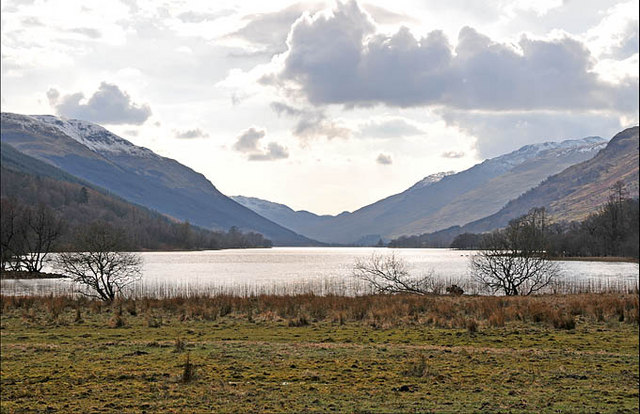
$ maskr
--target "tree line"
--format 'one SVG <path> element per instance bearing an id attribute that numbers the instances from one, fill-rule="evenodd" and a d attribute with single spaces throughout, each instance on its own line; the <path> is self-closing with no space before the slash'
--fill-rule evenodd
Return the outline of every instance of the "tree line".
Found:
<path id="1" fill-rule="evenodd" d="M 44 266 L 47 255 L 52 252 L 63 252 L 82 251 L 87 249 L 90 236 L 99 228 L 106 232 L 118 233 L 118 249 L 133 251 L 150 250 L 158 246 L 164 249 L 194 250 L 203 249 L 271 247 L 271 242 L 260 234 L 252 232 L 242 232 L 236 226 L 227 231 L 209 231 L 193 226 L 188 223 L 175 223 L 158 219 L 148 222 L 143 221 L 141 225 L 130 227 L 101 219 L 80 222 L 66 217 L 61 212 L 43 204 L 33 206 L 25 204 L 14 198 L 0 198 L 1 223 L 0 228 L 0 270 L 40 272 Z M 152 225 L 148 228 L 142 227 L 145 223 Z"/>
<path id="2" fill-rule="evenodd" d="M 234 226 L 227 231 L 211 231 L 183 222 L 172 220 L 158 213 L 130 203 L 109 194 L 81 184 L 10 170 L 3 167 L 1 177 L 0 212 L 1 216 L 0 241 L 0 265 L 2 270 L 17 270 L 31 272 L 41 272 L 47 253 L 55 251 L 77 251 L 85 248 L 83 236 L 96 222 L 124 233 L 122 249 L 134 251 L 149 250 L 182 250 L 271 247 L 272 242 L 255 232 L 244 232 Z"/>
<path id="3" fill-rule="evenodd" d="M 536 243 L 543 248 L 547 256 L 556 257 L 639 257 L 639 203 L 637 198 L 630 198 L 624 184 L 619 181 L 610 188 L 608 201 L 594 213 L 582 221 L 548 223 L 545 208 L 534 208 L 526 214 L 511 221 L 510 226 L 534 218 L 539 221 L 539 226 L 535 227 L 537 235 Z M 495 235 L 494 233 L 464 233 L 456 235 L 451 242 L 447 243 L 455 229 L 450 232 L 446 231 L 413 236 L 403 236 L 390 242 L 389 247 L 447 247 L 461 249 L 485 249 Z"/>

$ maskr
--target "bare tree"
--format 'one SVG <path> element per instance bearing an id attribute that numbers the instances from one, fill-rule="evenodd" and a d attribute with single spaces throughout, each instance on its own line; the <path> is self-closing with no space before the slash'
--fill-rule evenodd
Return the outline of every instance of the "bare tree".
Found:
<path id="1" fill-rule="evenodd" d="M 50 252 L 54 243 L 59 239 L 62 234 L 64 224 L 62 220 L 57 216 L 53 210 L 46 206 L 40 205 L 34 209 L 30 208 L 26 209 L 23 225 L 25 227 L 18 233 L 22 235 L 22 247 L 25 251 L 20 257 L 21 266 L 28 272 L 40 272 L 45 262 L 47 256 Z"/>
<path id="2" fill-rule="evenodd" d="M 14 199 L 1 198 L 0 203 L 0 266 L 0 270 L 4 271 L 8 269 L 15 270 L 19 267 L 19 258 L 23 253 L 20 243 L 20 237 L 18 232 L 20 217 L 20 209 L 17 203 Z"/>
<path id="3" fill-rule="evenodd" d="M 92 224 L 78 234 L 78 246 L 82 251 L 60 253 L 56 258 L 56 268 L 64 275 L 87 288 L 89 291 L 83 292 L 86 296 L 98 298 L 110 302 L 128 286 L 141 278 L 141 272 L 142 260 L 139 254 L 125 251 L 126 243 L 124 233 L 105 224 Z"/>
<path id="4" fill-rule="evenodd" d="M 506 229 L 496 231 L 484 237 L 483 249 L 471 258 L 471 267 L 474 278 L 495 293 L 500 291 L 506 295 L 529 295 L 539 291 L 549 285 L 559 274 L 558 264 L 547 259 L 544 247 L 545 209 L 532 209 L 527 215 L 512 221 Z"/>
<path id="5" fill-rule="evenodd" d="M 375 293 L 384 294 L 411 293 L 410 294 L 424 295 L 432 293 L 436 288 L 435 280 L 432 272 L 420 277 L 412 277 L 409 272 L 406 262 L 394 254 L 386 256 L 374 254 L 367 259 L 357 259 L 354 265 L 352 276 L 365 282 L 372 288 Z"/>

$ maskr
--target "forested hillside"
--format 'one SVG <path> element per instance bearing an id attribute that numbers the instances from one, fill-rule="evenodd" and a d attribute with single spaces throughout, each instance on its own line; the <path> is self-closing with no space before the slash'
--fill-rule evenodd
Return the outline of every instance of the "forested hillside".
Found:
<path id="1" fill-rule="evenodd" d="M 100 221 L 125 230 L 132 249 L 211 249 L 241 247 L 270 247 L 271 242 L 258 233 L 243 233 L 234 228 L 227 232 L 214 232 L 191 225 L 187 222 L 173 221 L 158 213 L 130 203 L 110 194 L 104 190 L 90 185 L 54 167 L 19 152 L 3 142 L 2 149 L 1 191 L 3 214 L 3 220 L 9 219 L 8 210 L 23 211 L 40 206 L 46 207 L 65 223 L 64 231 L 57 243 L 57 248 L 73 248 L 82 246 L 74 246 L 74 232 L 79 228 L 95 221 Z"/>

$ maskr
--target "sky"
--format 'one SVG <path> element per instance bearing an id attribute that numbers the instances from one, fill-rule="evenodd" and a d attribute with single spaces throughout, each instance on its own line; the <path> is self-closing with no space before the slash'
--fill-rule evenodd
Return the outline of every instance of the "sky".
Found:
<path id="1" fill-rule="evenodd" d="M 429 174 L 445 171 L 461 171 L 485 159 L 512 151 L 526 144 L 598 135 L 608 139 L 624 128 L 638 124 L 638 1 L 552 0 L 535 1 L 469 0 L 296 2 L 286 1 L 73 1 L 3 0 L 1 6 L 1 111 L 28 114 L 50 114 L 96 122 L 124 138 L 202 172 L 223 194 L 259 197 L 323 215 L 353 210 L 404 190 Z"/>

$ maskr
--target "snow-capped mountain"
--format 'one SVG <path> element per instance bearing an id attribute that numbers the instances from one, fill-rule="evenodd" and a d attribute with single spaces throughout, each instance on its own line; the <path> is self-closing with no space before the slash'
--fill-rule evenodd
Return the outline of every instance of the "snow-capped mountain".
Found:
<path id="1" fill-rule="evenodd" d="M 72 175 L 109 191 L 129 201 L 152 209 L 171 217 L 209 229 L 226 230 L 235 225 L 242 230 L 259 232 L 278 245 L 312 245 L 316 243 L 264 218 L 220 193 L 207 178 L 174 160 L 160 156 L 145 148 L 139 147 L 99 126 L 86 121 L 63 119 L 52 116 L 30 116 L 7 113 L 1 113 L 2 142 L 6 142 L 19 151 L 55 166 Z"/>
<path id="2" fill-rule="evenodd" d="M 409 188 L 409 191 L 418 189 L 426 187 L 435 183 L 441 180 L 445 177 L 451 175 L 455 173 L 455 171 L 449 171 L 445 172 L 440 172 L 429 175 L 424 178 Z"/>
<path id="3" fill-rule="evenodd" d="M 427 176 L 403 192 L 389 197 L 350 213 L 343 213 L 337 216 L 304 216 L 273 207 L 278 205 L 274 203 L 245 200 L 240 202 L 279 223 L 309 237 L 325 242 L 344 243 L 354 243 L 364 237 L 376 241 L 380 238 L 388 239 L 405 234 L 418 234 L 463 224 L 493 214 L 510 201 L 538 184 L 548 177 L 570 166 L 591 158 L 606 146 L 607 140 L 597 137 L 589 137 L 582 139 L 540 143 L 525 146 L 515 151 L 485 161 L 458 173 L 443 172 Z"/>
<path id="4" fill-rule="evenodd" d="M 30 117 L 59 129 L 64 134 L 72 138 L 81 144 L 94 151 L 106 155 L 112 153 L 125 154 L 144 157 L 159 158 L 159 156 L 146 148 L 137 146 L 126 140 L 116 135 L 99 125 L 86 121 L 71 119 L 49 115 L 35 115 Z"/>

